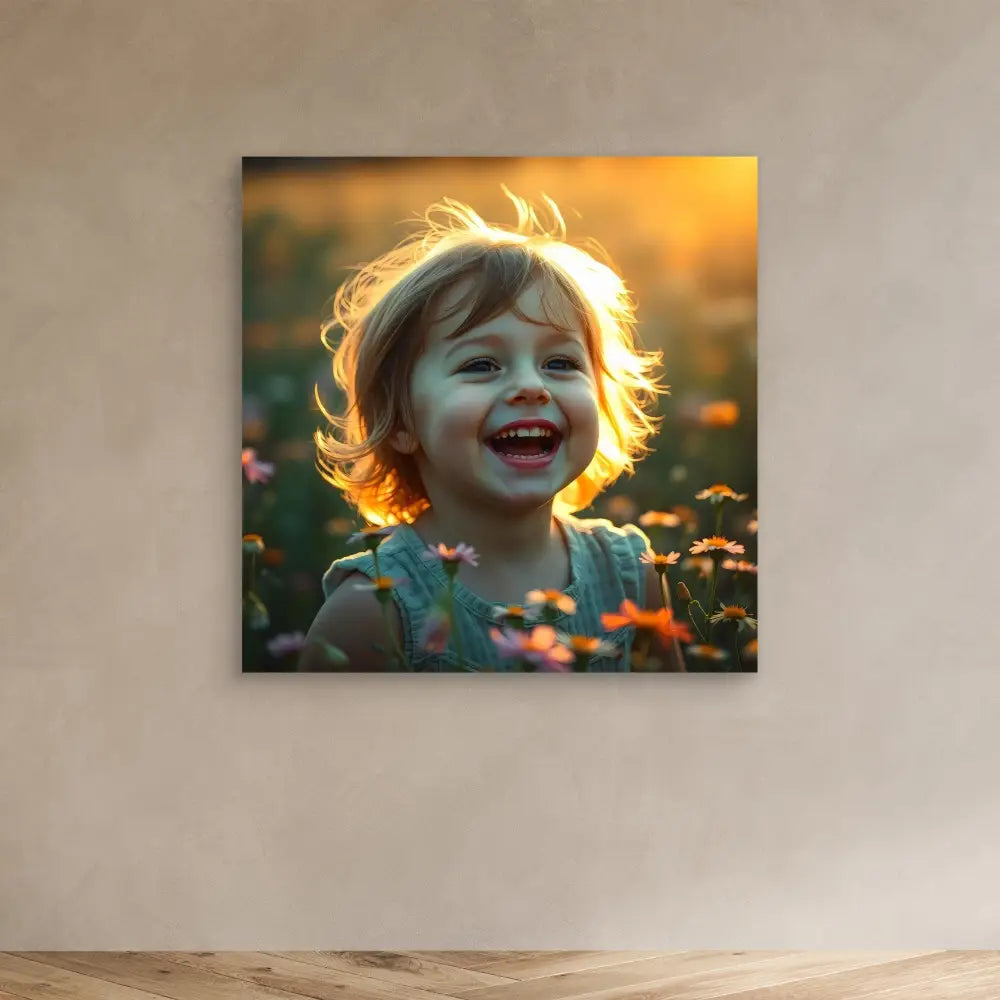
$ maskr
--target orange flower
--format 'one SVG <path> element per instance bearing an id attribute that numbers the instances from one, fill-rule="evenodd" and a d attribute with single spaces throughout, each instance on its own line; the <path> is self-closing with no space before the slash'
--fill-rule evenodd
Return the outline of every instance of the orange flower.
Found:
<path id="1" fill-rule="evenodd" d="M 647 511 L 639 517 L 639 525 L 645 527 L 651 526 L 672 528 L 681 525 L 681 517 L 675 513 L 659 511 Z"/>
<path id="2" fill-rule="evenodd" d="M 722 568 L 738 573 L 752 574 L 756 575 L 758 571 L 757 565 L 751 562 L 742 560 L 724 559 L 721 564 Z"/>
<path id="3" fill-rule="evenodd" d="M 526 603 L 534 605 L 544 605 L 567 614 L 573 614 L 576 609 L 576 603 L 573 598 L 555 589 L 548 589 L 544 590 L 532 590 L 526 596 Z"/>
<path id="4" fill-rule="evenodd" d="M 733 554 L 742 554 L 746 551 L 743 545 L 720 536 L 709 536 L 694 543 L 689 550 L 692 555 L 698 555 L 703 553 L 724 551 Z"/>
<path id="5" fill-rule="evenodd" d="M 686 653 L 698 658 L 709 659 L 720 661 L 727 659 L 729 655 L 726 651 L 712 644 L 694 644 L 686 647 Z"/>
<path id="6" fill-rule="evenodd" d="M 724 622 L 729 622 L 738 627 L 745 627 L 751 629 L 757 629 L 757 620 L 747 614 L 746 609 L 741 606 L 720 604 L 721 610 L 710 616 L 709 621 L 713 624 Z"/>
<path id="7" fill-rule="evenodd" d="M 739 420 L 740 412 L 739 406 L 734 400 L 720 400 L 707 403 L 700 408 L 699 419 L 704 426 L 720 428 L 733 426 Z"/>
<path id="8" fill-rule="evenodd" d="M 284 561 L 284 552 L 278 549 L 266 549 L 263 557 L 263 561 L 265 565 L 273 567 L 281 565 Z"/>
<path id="9" fill-rule="evenodd" d="M 642 610 L 632 600 L 624 599 L 617 613 L 601 613 L 601 621 L 604 628 L 609 630 L 628 625 L 634 626 L 638 631 L 648 631 L 656 633 L 662 640 L 669 641 L 674 638 L 687 642 L 691 642 L 691 633 L 686 625 L 675 622 L 671 611 L 663 608 L 654 612 Z"/>
<path id="10" fill-rule="evenodd" d="M 347 518 L 343 517 L 337 517 L 328 521 L 325 526 L 328 533 L 335 535 L 347 535 L 351 534 L 354 528 L 354 524 Z"/>
<path id="11" fill-rule="evenodd" d="M 354 584 L 354 589 L 359 590 L 372 591 L 378 593 L 385 593 L 389 592 L 396 586 L 402 585 L 408 582 L 408 578 L 393 578 L 386 576 L 378 576 L 365 583 L 358 583 Z"/>
<path id="12" fill-rule="evenodd" d="M 742 650 L 743 655 L 749 658 L 757 658 L 758 652 L 758 642 L 757 638 L 750 639 L 743 647 Z"/>
<path id="13" fill-rule="evenodd" d="M 500 604 L 495 607 L 493 613 L 493 619 L 500 623 L 507 621 L 527 622 L 533 616 L 532 611 L 521 605 L 506 605 Z"/>
<path id="14" fill-rule="evenodd" d="M 244 553 L 256 553 L 263 552 L 265 547 L 262 537 L 258 534 L 252 533 L 242 535 L 242 549 Z"/>
<path id="15" fill-rule="evenodd" d="M 754 511 L 750 521 L 747 523 L 747 530 L 753 534 L 758 534 L 758 526 L 757 511 Z"/>
<path id="16" fill-rule="evenodd" d="M 720 503 L 726 500 L 730 500 L 736 502 L 740 502 L 748 498 L 749 494 L 738 494 L 730 486 L 723 484 L 715 484 L 702 490 L 696 494 L 696 499 L 700 500 L 704 500 L 708 499 L 714 503 Z"/>
<path id="17" fill-rule="evenodd" d="M 637 508 L 635 502 L 630 498 L 623 494 L 619 494 L 608 497 L 605 503 L 605 511 L 612 518 L 623 521 L 627 521 L 634 517 Z"/>
<path id="18" fill-rule="evenodd" d="M 685 559 L 680 565 L 682 570 L 696 570 L 700 576 L 706 577 L 711 574 L 713 567 L 713 562 L 711 558 L 707 556 L 692 556 Z"/>
<path id="19" fill-rule="evenodd" d="M 667 566 L 676 564 L 680 558 L 680 553 L 673 551 L 665 555 L 647 551 L 640 554 L 640 562 L 654 566 L 658 572 L 664 572 Z"/>
<path id="20" fill-rule="evenodd" d="M 698 516 L 694 509 L 685 505 L 674 505 L 671 510 L 683 523 L 687 530 L 696 531 L 698 526 Z"/>
<path id="21" fill-rule="evenodd" d="M 612 643 L 593 637 L 578 635 L 567 635 L 557 632 L 557 638 L 573 652 L 585 654 L 592 656 L 610 656 L 616 652 L 616 647 Z"/>

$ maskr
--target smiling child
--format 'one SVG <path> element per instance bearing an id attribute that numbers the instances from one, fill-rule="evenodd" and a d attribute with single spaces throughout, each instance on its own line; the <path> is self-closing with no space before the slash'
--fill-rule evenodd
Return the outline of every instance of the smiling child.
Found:
<path id="1" fill-rule="evenodd" d="M 513 229 L 487 225 L 471 208 L 449 199 L 427 210 L 426 228 L 362 270 L 336 293 L 333 319 L 323 331 L 342 330 L 333 371 L 348 400 L 345 416 L 326 414 L 332 428 L 316 435 L 320 470 L 372 526 L 386 526 L 378 548 L 336 560 L 323 578 L 325 601 L 310 630 L 300 670 L 326 670 L 325 642 L 345 651 L 351 670 L 389 670 L 394 647 L 412 670 L 508 670 L 496 626 L 514 620 L 532 590 L 554 593 L 547 621 L 561 634 L 597 637 L 609 643 L 587 666 L 592 671 L 627 670 L 636 630 L 629 625 L 606 631 L 600 614 L 618 611 L 624 599 L 650 612 L 664 608 L 657 572 L 639 558 L 651 548 L 640 528 L 573 516 L 651 449 L 645 444 L 657 425 L 646 409 L 664 389 L 650 375 L 661 356 L 635 347 L 633 302 L 620 276 L 593 255 L 566 242 L 564 221 L 551 201 L 556 231 L 544 232 L 532 207 L 505 190 L 517 209 L 519 222 Z M 664 669 L 684 669 L 676 638 L 652 645 Z M 476 553 L 458 566 L 428 556 L 441 543 L 452 549 L 462 543 Z M 450 584 L 447 644 L 432 638 Z"/>

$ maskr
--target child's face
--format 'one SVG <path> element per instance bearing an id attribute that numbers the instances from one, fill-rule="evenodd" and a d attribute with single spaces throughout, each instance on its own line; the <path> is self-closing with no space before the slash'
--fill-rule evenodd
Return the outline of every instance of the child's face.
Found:
<path id="1" fill-rule="evenodd" d="M 538 509 L 584 472 L 596 452 L 599 430 L 595 378 L 582 330 L 576 324 L 568 335 L 521 319 L 509 311 L 451 340 L 447 335 L 460 326 L 466 312 L 431 327 L 425 349 L 415 365 L 410 386 L 416 425 L 417 443 L 402 435 L 400 450 L 413 452 L 431 503 L 446 496 L 474 509 L 484 506 L 508 511 Z M 494 435 L 517 420 L 546 422 L 556 433 L 550 438 L 497 442 Z M 524 291 L 516 304 L 524 314 L 545 323 L 539 287 L 533 286 Z M 465 289 L 460 286 L 444 301 L 445 314 Z"/>

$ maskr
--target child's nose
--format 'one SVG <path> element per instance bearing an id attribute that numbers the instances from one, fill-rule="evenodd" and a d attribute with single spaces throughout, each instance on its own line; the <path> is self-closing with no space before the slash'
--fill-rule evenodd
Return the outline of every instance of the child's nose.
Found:
<path id="1" fill-rule="evenodd" d="M 552 397 L 533 359 L 521 359 L 509 369 L 509 387 L 507 398 L 509 402 L 517 401 L 528 402 L 546 402 Z"/>
<path id="2" fill-rule="evenodd" d="M 511 391 L 508 397 L 509 402 L 545 403 L 551 399 L 551 395 L 547 389 L 540 381 L 532 380 L 524 380 Z"/>
<path id="3" fill-rule="evenodd" d="M 533 356 L 518 356 L 508 369 L 504 395 L 508 403 L 515 402 L 524 402 L 538 404 L 547 402 L 552 398 L 541 373 Z"/>

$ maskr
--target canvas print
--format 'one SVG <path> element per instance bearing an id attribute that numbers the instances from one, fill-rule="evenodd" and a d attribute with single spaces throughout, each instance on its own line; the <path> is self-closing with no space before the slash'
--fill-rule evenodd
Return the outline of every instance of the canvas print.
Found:
<path id="1" fill-rule="evenodd" d="M 757 671 L 757 160 L 752 157 L 246 158 L 243 162 L 242 610 L 244 671 L 554 673 Z"/>

